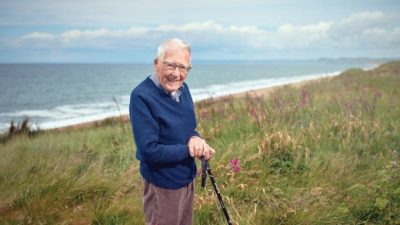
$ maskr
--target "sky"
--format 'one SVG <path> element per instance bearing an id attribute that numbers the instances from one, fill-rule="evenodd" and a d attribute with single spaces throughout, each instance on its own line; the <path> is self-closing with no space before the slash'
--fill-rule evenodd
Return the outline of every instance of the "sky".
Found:
<path id="1" fill-rule="evenodd" d="M 351 57 L 392 58 L 400 58 L 400 0 L 230 0 L 170 0 L 166 1 L 156 0 L 87 0 L 83 1 L 69 0 L 0 0 L 0 63 L 151 63 L 156 53 L 157 47 L 162 40 L 173 38 L 180 38 L 191 43 L 193 60 L 262 60 L 307 59 Z"/>

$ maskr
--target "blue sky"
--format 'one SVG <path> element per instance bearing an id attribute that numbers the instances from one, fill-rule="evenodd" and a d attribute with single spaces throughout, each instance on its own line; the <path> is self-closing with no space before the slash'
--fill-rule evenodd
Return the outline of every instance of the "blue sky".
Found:
<path id="1" fill-rule="evenodd" d="M 400 0 L 394 0 L 278 0 L 199 0 L 194 1 L 186 0 L 116 0 L 112 1 L 98 0 L 77 1 L 73 0 L 0 0 L 0 62 L 120 62 L 124 63 L 137 62 L 151 62 L 155 54 L 156 47 L 164 39 L 176 37 L 184 39 L 192 44 L 194 60 L 258 60 L 281 59 L 311 59 L 323 57 L 369 57 L 378 58 L 383 57 L 400 58 Z"/>

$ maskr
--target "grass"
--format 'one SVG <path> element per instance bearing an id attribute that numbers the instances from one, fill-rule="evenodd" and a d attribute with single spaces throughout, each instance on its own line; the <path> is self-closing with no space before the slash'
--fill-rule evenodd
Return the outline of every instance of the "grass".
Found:
<path id="1" fill-rule="evenodd" d="M 14 137 L 20 135 L 25 135 L 31 137 L 33 137 L 41 132 L 41 130 L 39 129 L 34 129 L 30 126 L 29 122 L 30 124 L 29 118 L 25 117 L 22 122 L 16 123 L 13 121 L 11 121 L 10 125 L 6 134 L 0 134 L 0 143 L 6 143 L 6 142 L 11 140 Z"/>
<path id="2" fill-rule="evenodd" d="M 227 97 L 199 102 L 196 107 L 200 132 L 217 151 L 216 157 L 211 162 L 212 169 L 228 210 L 236 224 L 400 224 L 400 171 L 399 167 L 400 133 L 400 62 L 392 62 L 370 71 L 351 69 L 336 77 L 312 81 L 298 87 L 288 85 L 279 88 L 267 96 Z M 34 137 L 19 135 L 0 145 L 0 224 L 144 224 L 141 199 L 142 186 L 137 163 L 134 157 L 135 150 L 129 123 L 112 123 L 72 130 L 42 132 Z M 210 182 L 205 189 L 200 189 L 198 180 L 196 184 L 195 224 L 201 225 L 226 223 Z M 233 171 L 229 161 L 236 157 L 240 164 L 240 172 Z"/>

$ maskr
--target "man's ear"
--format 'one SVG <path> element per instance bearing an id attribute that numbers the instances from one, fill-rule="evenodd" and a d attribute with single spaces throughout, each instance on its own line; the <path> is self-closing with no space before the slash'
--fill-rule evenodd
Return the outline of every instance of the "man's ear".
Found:
<path id="1" fill-rule="evenodd" d="M 158 63 L 159 63 L 157 58 L 155 59 L 154 59 L 153 63 L 153 67 L 156 72 L 157 68 Z"/>

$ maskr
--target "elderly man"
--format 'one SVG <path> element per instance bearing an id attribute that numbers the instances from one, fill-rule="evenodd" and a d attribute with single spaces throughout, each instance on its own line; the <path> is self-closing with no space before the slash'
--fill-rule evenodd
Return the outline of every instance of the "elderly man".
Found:
<path id="1" fill-rule="evenodd" d="M 130 117 L 137 149 L 136 157 L 140 162 L 140 171 L 143 178 L 144 189 L 143 196 L 143 204 L 146 224 L 169 225 L 192 225 L 194 189 L 193 181 L 196 175 L 196 165 L 194 159 L 203 157 L 207 160 L 211 158 L 215 152 L 196 131 L 196 121 L 193 102 L 187 84 L 184 82 L 191 68 L 191 49 L 188 43 L 178 39 L 172 39 L 163 42 L 158 48 L 157 56 L 154 60 L 154 68 L 155 74 L 148 77 L 137 86 L 132 92 L 130 102 Z"/>

